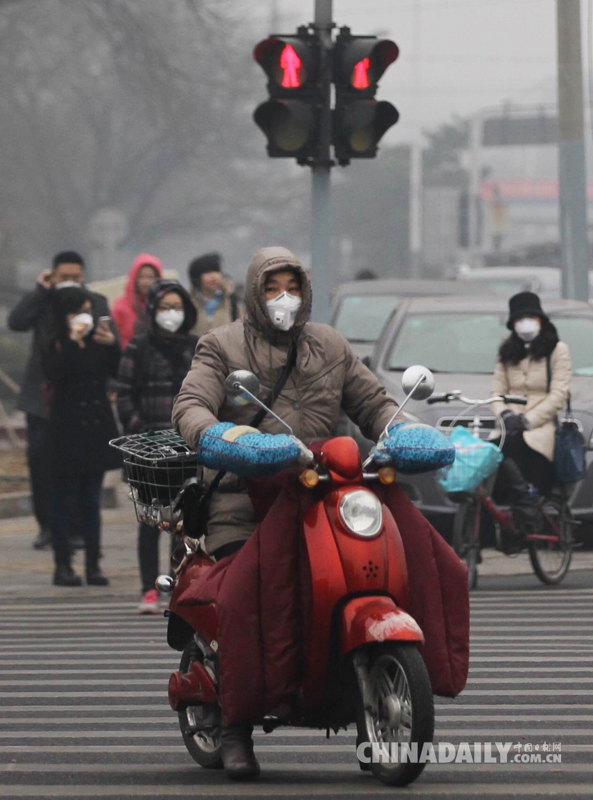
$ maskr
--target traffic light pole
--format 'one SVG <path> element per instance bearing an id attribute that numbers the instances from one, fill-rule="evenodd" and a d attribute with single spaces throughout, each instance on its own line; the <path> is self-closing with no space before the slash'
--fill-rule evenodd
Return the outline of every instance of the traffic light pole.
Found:
<path id="1" fill-rule="evenodd" d="M 320 142 L 319 153 L 312 166 L 311 243 L 311 262 L 313 286 L 313 317 L 315 321 L 329 323 L 330 313 L 329 307 L 331 292 L 335 285 L 331 257 L 331 208 L 330 203 L 331 147 L 331 92 L 332 70 L 331 60 L 332 44 L 332 0 L 315 0 L 314 26 L 319 35 L 322 51 L 322 69 L 321 73 L 322 95 L 322 105 L 320 109 Z"/>
<path id="2" fill-rule="evenodd" d="M 558 95 L 560 138 L 559 146 L 560 234 L 562 261 L 562 296 L 586 301 L 589 297 L 588 273 L 590 266 L 590 251 L 587 232 L 587 205 L 586 166 L 584 135 L 583 88 L 580 0 L 557 0 L 558 74 Z"/>

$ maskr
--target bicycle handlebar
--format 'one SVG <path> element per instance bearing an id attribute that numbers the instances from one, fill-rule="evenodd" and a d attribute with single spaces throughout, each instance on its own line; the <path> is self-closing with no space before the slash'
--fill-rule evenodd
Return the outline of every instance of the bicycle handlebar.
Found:
<path id="1" fill-rule="evenodd" d="M 427 401 L 428 404 L 435 404 L 441 402 L 448 403 L 452 401 L 457 401 L 471 406 L 486 405 L 495 402 L 502 402 L 506 404 L 526 405 L 528 400 L 524 397 L 516 395 L 502 395 L 494 396 L 481 400 L 472 399 L 462 395 L 460 390 L 455 390 L 451 392 L 433 394 Z"/>

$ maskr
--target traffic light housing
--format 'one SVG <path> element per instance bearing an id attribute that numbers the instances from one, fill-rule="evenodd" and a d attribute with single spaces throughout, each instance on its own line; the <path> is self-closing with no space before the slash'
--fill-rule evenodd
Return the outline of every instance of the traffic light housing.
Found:
<path id="1" fill-rule="evenodd" d="M 268 77 L 269 99 L 258 106 L 254 113 L 254 120 L 268 138 L 267 149 L 270 157 L 295 157 L 299 163 L 307 163 L 316 156 L 319 144 L 320 66 L 321 57 L 319 40 L 316 34 L 309 32 L 307 28 L 301 27 L 294 36 L 271 36 L 256 45 L 253 55 Z"/>
<path id="2" fill-rule="evenodd" d="M 353 36 L 348 28 L 342 28 L 336 40 L 334 51 L 334 81 L 336 88 L 336 107 L 333 113 L 332 137 L 336 158 L 341 165 L 347 165 L 352 158 L 372 158 L 376 156 L 379 142 L 385 132 L 398 121 L 399 113 L 391 103 L 374 100 L 379 80 L 390 64 L 396 60 L 400 51 L 394 41 L 368 36 Z"/>

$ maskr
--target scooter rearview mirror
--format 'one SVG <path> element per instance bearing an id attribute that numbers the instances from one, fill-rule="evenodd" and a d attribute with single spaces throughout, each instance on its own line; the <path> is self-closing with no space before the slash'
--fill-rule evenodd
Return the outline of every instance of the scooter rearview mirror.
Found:
<path id="1" fill-rule="evenodd" d="M 255 374 L 247 370 L 237 370 L 230 374 L 225 381 L 224 387 L 227 398 L 235 405 L 247 405 L 256 402 L 260 387 L 259 380 Z"/>
<path id="2" fill-rule="evenodd" d="M 384 436 L 388 435 L 388 431 L 397 416 L 404 408 L 407 403 L 410 399 L 421 400 L 426 399 L 431 396 L 434 390 L 435 381 L 433 373 L 426 367 L 419 365 L 414 365 L 405 370 L 402 376 L 402 388 L 406 396 L 397 411 L 385 427 L 383 434 Z"/>
<path id="3" fill-rule="evenodd" d="M 414 365 L 405 370 L 402 376 L 402 387 L 404 394 L 415 400 L 424 400 L 431 396 L 434 390 L 435 382 L 434 376 L 429 369 L 421 365 Z"/>

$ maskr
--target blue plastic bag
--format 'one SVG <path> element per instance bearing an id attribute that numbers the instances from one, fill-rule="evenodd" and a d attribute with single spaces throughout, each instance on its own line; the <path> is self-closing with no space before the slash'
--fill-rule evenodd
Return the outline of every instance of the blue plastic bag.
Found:
<path id="1" fill-rule="evenodd" d="M 492 474 L 503 459 L 503 454 L 495 444 L 484 441 L 476 437 L 464 426 L 455 426 L 450 434 L 449 441 L 454 445 L 456 453 L 455 461 L 452 465 L 441 470 L 439 481 L 440 485 L 449 493 L 474 491 L 488 476 Z"/>

